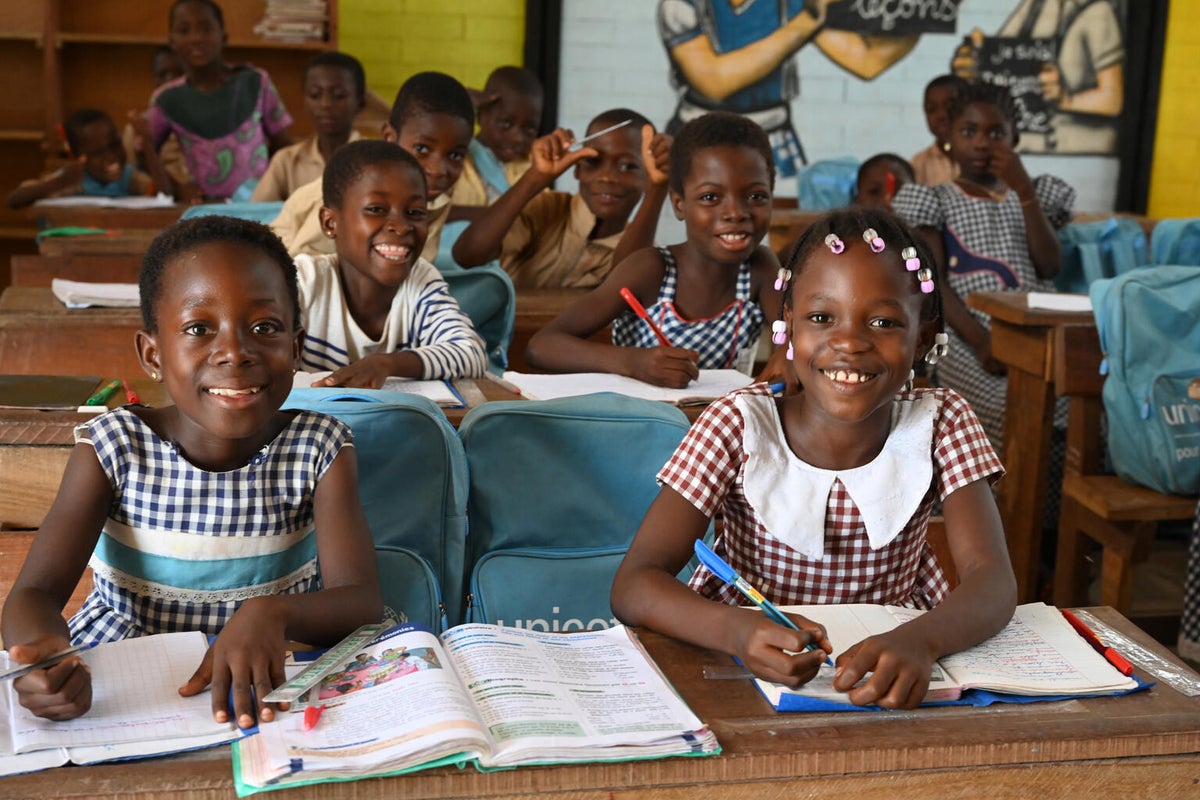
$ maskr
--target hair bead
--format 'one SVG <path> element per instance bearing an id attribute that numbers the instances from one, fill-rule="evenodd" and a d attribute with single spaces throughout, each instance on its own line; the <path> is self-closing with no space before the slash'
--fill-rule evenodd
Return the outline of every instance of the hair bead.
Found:
<path id="1" fill-rule="evenodd" d="M 843 252 L 845 246 L 841 239 L 834 233 L 829 233 L 824 239 L 824 243 L 831 251 L 835 255 Z"/>
<path id="2" fill-rule="evenodd" d="M 935 341 L 932 347 L 925 355 L 924 359 L 928 365 L 934 365 L 948 353 L 948 346 L 949 342 L 948 335 L 944 332 L 938 332 L 935 336 Z"/>
<path id="3" fill-rule="evenodd" d="M 772 324 L 772 340 L 774 344 L 783 344 L 787 339 L 786 333 L 787 323 L 781 319 L 777 319 Z"/>
<path id="4" fill-rule="evenodd" d="M 917 271 L 920 267 L 920 260 L 917 254 L 915 247 L 909 246 L 902 250 L 901 255 L 904 260 L 907 271 Z"/>
<path id="5" fill-rule="evenodd" d="M 787 349 L 785 354 L 786 360 L 790 361 L 794 361 L 794 351 L 793 346 L 789 341 Z"/>
<path id="6" fill-rule="evenodd" d="M 878 236 L 877 232 L 873 228 L 869 228 L 863 231 L 863 240 L 868 243 L 873 253 L 882 252 L 885 248 L 885 244 L 882 238 Z"/>
<path id="7" fill-rule="evenodd" d="M 928 267 L 917 270 L 916 276 L 920 282 L 920 288 L 923 293 L 931 293 L 934 289 L 934 285 L 932 272 Z"/>
<path id="8" fill-rule="evenodd" d="M 789 284 L 792 278 L 792 271 L 786 268 L 781 267 L 777 273 L 777 277 L 774 283 L 774 289 L 781 292 L 785 290 Z"/>

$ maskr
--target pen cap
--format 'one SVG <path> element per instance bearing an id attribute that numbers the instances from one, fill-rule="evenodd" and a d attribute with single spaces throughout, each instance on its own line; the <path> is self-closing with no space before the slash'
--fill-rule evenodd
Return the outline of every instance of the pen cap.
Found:
<path id="1" fill-rule="evenodd" d="M 720 579 L 726 583 L 732 583 L 737 580 L 736 572 L 722 559 L 701 539 L 696 539 L 694 546 L 694 552 L 701 563 Z"/>

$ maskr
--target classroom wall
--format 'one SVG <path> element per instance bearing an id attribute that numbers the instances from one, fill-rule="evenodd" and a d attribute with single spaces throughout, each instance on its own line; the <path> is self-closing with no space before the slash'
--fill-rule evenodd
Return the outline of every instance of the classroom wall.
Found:
<path id="1" fill-rule="evenodd" d="M 792 106 L 797 130 L 810 161 L 849 155 L 862 159 L 882 151 L 894 151 L 908 158 L 933 141 L 926 128 L 922 109 L 923 89 L 929 79 L 948 70 L 950 57 L 960 38 L 976 26 L 986 33 L 998 30 L 1017 0 L 963 0 L 959 10 L 959 34 L 924 35 L 911 53 L 873 81 L 865 82 L 843 71 L 813 46 L 804 46 L 799 53 L 800 95 Z M 596 113 L 613 106 L 630 106 L 660 125 L 666 123 L 675 107 L 675 98 L 669 84 L 668 58 L 656 31 L 656 3 L 645 0 L 607 0 L 603 2 L 568 2 L 563 7 L 560 123 L 579 132 Z M 1031 174 L 1052 173 L 1070 182 L 1078 191 L 1077 211 L 1111 211 L 1115 202 L 1118 165 L 1116 158 L 1091 156 L 1025 156 L 1026 167 Z M 776 186 L 776 195 L 794 197 L 798 191 L 793 179 Z M 1192 30 L 1193 43 L 1200 35 Z M 1200 9 L 1191 12 L 1200 19 Z"/>
<path id="2" fill-rule="evenodd" d="M 339 0 L 339 45 L 342 50 L 357 57 L 364 65 L 369 87 L 390 104 L 403 81 L 417 72 L 433 70 L 449 73 L 467 86 L 481 88 L 491 70 L 502 64 L 522 64 L 524 41 L 524 0 L 437 0 L 431 3 L 412 0 Z"/>
<path id="3" fill-rule="evenodd" d="M 1194 88 L 1200 80 L 1200 62 L 1194 56 L 1200 44 L 1200 3 L 1176 1 L 1170 4 L 1163 69 L 1161 76 L 1160 101 L 1150 188 L 1148 215 L 1152 217 L 1181 217 L 1200 216 L 1200 135 L 1200 109 L 1194 101 Z"/>

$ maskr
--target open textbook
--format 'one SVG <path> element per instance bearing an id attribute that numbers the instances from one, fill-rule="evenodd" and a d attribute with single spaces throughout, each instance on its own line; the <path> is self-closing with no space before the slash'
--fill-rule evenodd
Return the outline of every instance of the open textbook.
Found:
<path id="1" fill-rule="evenodd" d="M 603 392 L 613 392 L 630 396 L 682 405 L 706 403 L 751 384 L 754 380 L 749 376 L 734 369 L 701 369 L 698 378 L 682 389 L 660 387 L 625 376 L 607 373 L 532 374 L 507 371 L 502 377 L 519 388 L 523 396 L 535 400 L 545 400 Z"/>
<path id="2" fill-rule="evenodd" d="M 997 634 L 972 648 L 942 658 L 934 664 L 925 704 L 955 702 L 974 705 L 1065 697 L 1118 694 L 1135 690 L 1143 685 L 1119 672 L 1072 628 L 1058 609 L 1040 602 L 1018 606 L 1011 622 Z M 919 610 L 871 604 L 786 606 L 782 609 L 823 624 L 834 648 L 833 659 L 863 638 L 890 630 L 924 612 Z M 770 703 L 779 711 L 829 710 L 851 705 L 847 695 L 833 689 L 834 667 L 823 665 L 816 678 L 795 690 L 757 678 L 755 683 Z"/>
<path id="3" fill-rule="evenodd" d="M 178 695 L 178 687 L 186 683 L 201 662 L 208 647 L 206 635 L 199 631 L 148 636 L 98 645 L 80 654 L 91 670 L 93 693 L 92 708 L 81 717 L 66 721 L 41 720 L 19 705 L 11 679 L 0 684 L 0 776 L 74 763 L 82 764 L 163 754 L 220 744 L 240 736 L 233 724 L 214 722 L 208 692 L 186 698 Z M 0 668 L 9 666 L 7 653 L 1 653 Z"/>
<path id="4" fill-rule="evenodd" d="M 260 733 L 235 744 L 234 773 L 239 796 L 289 785 L 401 773 L 440 765 L 472 763 L 482 769 L 541 764 L 709 755 L 720 751 L 715 738 L 680 698 L 626 627 L 562 634 L 477 624 L 457 626 L 438 637 L 419 625 L 406 624 L 385 630 L 294 704 L 291 711 L 259 726 Z M 326 705 L 317 725 L 304 731 L 304 709 L 313 704 Z"/>
<path id="5" fill-rule="evenodd" d="M 139 289 L 137 283 L 105 283 L 76 281 L 54 277 L 51 284 L 52 292 L 57 299 L 69 308 L 104 307 L 119 307 L 136 308 L 139 304 Z"/>
<path id="6" fill-rule="evenodd" d="M 387 378 L 381 388 L 382 391 L 391 391 L 424 396 L 444 408 L 461 408 L 466 406 L 464 399 L 447 380 L 417 380 L 393 376 Z M 319 372 L 297 372 L 293 379 L 293 388 L 310 388 L 315 381 L 331 375 L 329 370 Z M 327 390 L 333 392 L 339 391 L 344 392 L 354 390 L 343 387 L 332 387 Z"/>

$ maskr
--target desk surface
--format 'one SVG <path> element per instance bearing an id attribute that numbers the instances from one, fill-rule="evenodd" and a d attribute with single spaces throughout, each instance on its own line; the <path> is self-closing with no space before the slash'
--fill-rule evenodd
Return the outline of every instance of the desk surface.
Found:
<path id="1" fill-rule="evenodd" d="M 154 237 L 160 232 L 161 228 L 131 228 L 121 229 L 109 228 L 102 234 L 91 234 L 71 236 L 56 236 L 41 238 L 37 244 L 40 255 L 57 256 L 100 254 L 127 255 L 140 256 L 145 253 Z"/>
<path id="2" fill-rule="evenodd" d="M 1005 704 L 983 709 L 951 707 L 874 713 L 777 714 L 747 680 L 704 680 L 703 665 L 731 663 L 729 658 L 646 632 L 642 640 L 675 687 L 716 734 L 725 751 L 717 757 L 552 767 L 528 767 L 492 773 L 442 768 L 391 778 L 289 789 L 289 798 L 349 798 L 650 797 L 684 800 L 691 798 L 879 797 L 884 798 L 1073 797 L 1124 794 L 1135 787 L 1139 796 L 1177 797 L 1193 791 L 1200 764 L 1200 698 L 1185 697 L 1162 685 L 1131 696 L 1029 704 Z M 233 797 L 232 771 L 227 747 L 145 761 L 60 769 L 0 779 L 0 792 L 10 797 L 63 798 L 67 797 L 166 796 L 192 798 Z M 1096 615 L 1169 659 L 1167 652 L 1110 609 L 1100 609 Z"/>
<path id="3" fill-rule="evenodd" d="M 72 226 L 122 230 L 131 229 L 147 229 L 157 232 L 178 220 L 187 206 L 179 204 L 152 208 L 136 209 L 109 207 L 98 205 L 73 205 L 67 206 L 35 204 L 27 209 L 26 216 L 41 222 L 45 228 Z"/>

